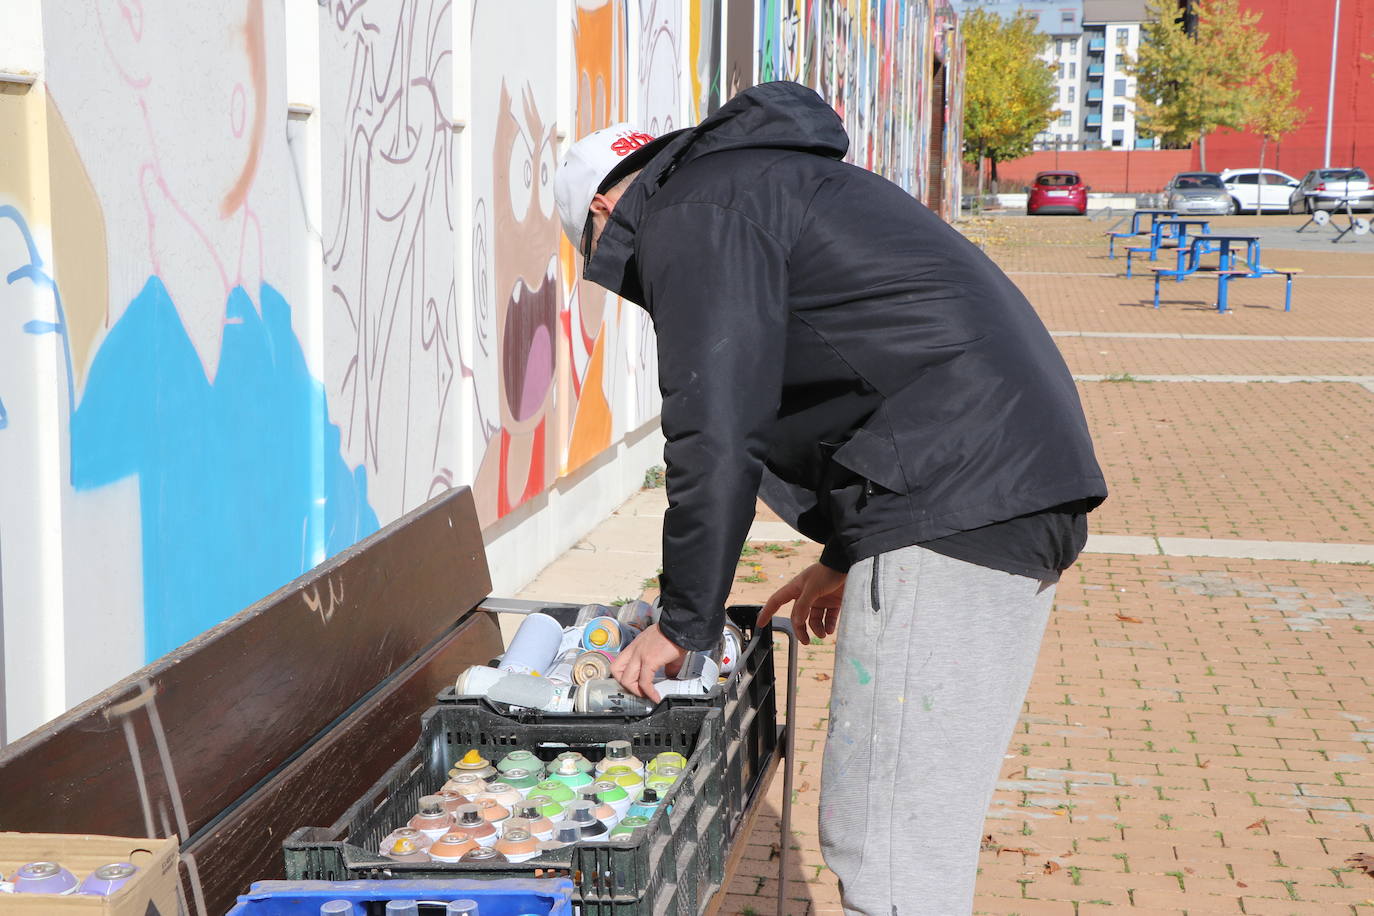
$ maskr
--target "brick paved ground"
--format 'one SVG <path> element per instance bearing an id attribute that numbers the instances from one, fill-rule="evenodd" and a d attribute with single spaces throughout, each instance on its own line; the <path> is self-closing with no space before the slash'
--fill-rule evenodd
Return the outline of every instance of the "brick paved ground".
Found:
<path id="1" fill-rule="evenodd" d="M 1161 916 L 1243 913 L 1258 916 L 1374 914 L 1374 879 L 1345 865 L 1348 855 L 1374 849 L 1374 571 L 1369 566 L 1087 554 L 1063 582 L 1023 717 L 990 814 L 976 906 L 978 914 L 1084 916 L 1130 911 Z M 1114 496 L 1092 521 L 1101 533 L 1374 543 L 1374 392 L 1356 384 L 1084 383 L 1079 386 Z M 1374 338 L 1374 254 L 1274 251 L 1265 260 L 1344 279 L 1300 278 L 1291 314 L 1272 309 L 1283 294 L 1277 282 L 1235 286 L 1236 317 L 1172 303 L 1158 312 L 1138 306 L 1150 282 L 1113 277 L 1015 276 L 1052 330 Z M 1374 375 L 1371 342 L 1058 338 L 1066 359 L 1076 374 Z M 832 650 L 824 646 L 802 649 L 793 880 L 789 913 L 838 913 L 838 890 L 820 858 L 814 825 Z M 1101 226 L 1071 221 L 1018 221 L 1015 240 L 986 247 L 1008 269 L 1096 274 L 1119 269 L 1102 257 Z M 774 912 L 776 821 L 763 817 L 722 913 Z M 759 600 L 816 554 L 808 545 L 792 558 L 758 560 L 769 582 L 737 585 L 737 600 Z M 1190 297 L 1209 300 L 1207 281 L 1187 281 Z M 769 804 L 781 804 L 781 786 L 773 785 Z"/>
<path id="2" fill-rule="evenodd" d="M 1063 580 L 1018 733 L 1007 751 L 1001 782 L 988 817 L 975 912 L 988 916 L 1097 916 L 1128 912 L 1150 916 L 1374 916 L 1374 878 L 1346 865 L 1348 855 L 1374 852 L 1374 566 L 1087 553 Z M 1097 533 L 1374 544 L 1374 390 L 1356 383 L 1084 382 L 1079 386 L 1114 498 L 1091 520 Z M 1159 311 L 1139 307 L 1149 281 L 1095 275 L 1117 268 L 1103 258 L 1102 225 L 1080 220 L 1014 220 L 977 227 L 991 256 L 1010 268 L 1075 274 L 1013 276 L 1053 330 L 1374 338 L 1374 247 L 1345 252 L 1271 252 L 1265 258 L 1341 279 L 1302 278 L 1291 314 L 1273 310 L 1279 283 L 1240 285 L 1235 317 L 1173 303 Z M 1075 374 L 1370 375 L 1374 352 L 1369 342 L 1180 340 L 1058 337 Z M 833 651 L 824 645 L 803 648 L 798 704 L 797 788 L 788 860 L 788 914 L 839 914 L 838 886 L 818 854 L 816 808 Z M 720 911 L 730 915 L 775 912 L 780 779 L 776 779 Z M 733 600 L 759 602 L 819 552 L 809 544 L 782 558 L 761 550 L 742 569 Z M 1182 288 L 1202 300 L 1207 281 L 1188 281 Z"/>

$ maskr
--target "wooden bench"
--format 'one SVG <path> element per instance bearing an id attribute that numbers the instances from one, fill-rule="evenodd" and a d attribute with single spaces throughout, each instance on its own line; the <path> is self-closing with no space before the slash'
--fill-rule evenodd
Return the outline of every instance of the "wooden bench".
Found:
<path id="1" fill-rule="evenodd" d="M 185 912 L 191 916 L 219 916 L 252 881 L 285 876 L 281 840 L 301 824 L 332 823 L 419 739 L 419 715 L 464 666 L 484 663 L 503 650 L 495 617 L 478 611 L 491 585 L 472 493 L 461 487 L 443 494 L 187 644 L 0 751 L 0 830 L 180 837 Z"/>

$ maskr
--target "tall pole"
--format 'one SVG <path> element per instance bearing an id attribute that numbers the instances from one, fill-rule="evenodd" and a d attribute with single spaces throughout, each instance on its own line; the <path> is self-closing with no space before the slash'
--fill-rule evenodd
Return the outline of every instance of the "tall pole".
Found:
<path id="1" fill-rule="evenodd" d="M 1340 0 L 1335 0 L 1333 23 L 1331 60 L 1329 81 L 1327 115 L 1323 168 L 1329 168 L 1331 164 L 1331 148 L 1337 65 L 1337 55 L 1339 30 Z"/>

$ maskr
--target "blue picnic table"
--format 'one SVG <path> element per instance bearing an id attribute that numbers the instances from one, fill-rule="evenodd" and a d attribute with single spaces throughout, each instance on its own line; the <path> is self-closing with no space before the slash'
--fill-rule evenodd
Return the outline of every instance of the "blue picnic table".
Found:
<path id="1" fill-rule="evenodd" d="M 1218 279 L 1217 309 L 1220 314 L 1228 311 L 1228 288 L 1231 281 L 1237 279 L 1257 279 L 1269 276 L 1284 276 L 1286 280 L 1284 311 L 1291 311 L 1291 299 L 1293 276 L 1303 272 L 1299 269 L 1265 267 L 1260 263 L 1261 247 L 1259 237 L 1252 235 L 1224 234 L 1200 234 L 1193 237 L 1186 250 L 1186 254 L 1181 250 L 1176 268 L 1155 267 L 1154 308 L 1160 308 L 1160 279 L 1165 276 L 1172 276 L 1179 282 L 1185 277 L 1210 269 L 1202 264 L 1203 255 L 1218 254 L 1218 262 L 1214 271 Z M 1245 249 L 1243 259 L 1238 263 L 1241 248 Z"/>
<path id="2" fill-rule="evenodd" d="M 1178 216 L 1177 211 L 1170 209 L 1160 209 L 1145 208 L 1132 211 L 1130 232 L 1108 232 L 1109 244 L 1109 258 L 1114 260 L 1114 243 L 1119 238 L 1126 238 L 1139 237 L 1152 230 L 1154 222 L 1163 217 L 1173 217 Z M 1140 224 L 1142 220 L 1148 218 L 1150 222 L 1150 227 L 1142 230 Z"/>
<path id="3" fill-rule="evenodd" d="M 1181 267 L 1183 259 L 1182 252 L 1187 252 L 1189 229 L 1196 229 L 1199 234 L 1210 234 L 1210 224 L 1209 220 L 1184 218 L 1172 219 L 1156 218 L 1151 226 L 1149 245 L 1144 247 L 1127 247 L 1126 277 L 1132 277 L 1132 255 L 1148 253 L 1150 261 L 1157 261 L 1159 250 L 1167 240 L 1173 242 L 1180 253 L 1177 266 Z"/>

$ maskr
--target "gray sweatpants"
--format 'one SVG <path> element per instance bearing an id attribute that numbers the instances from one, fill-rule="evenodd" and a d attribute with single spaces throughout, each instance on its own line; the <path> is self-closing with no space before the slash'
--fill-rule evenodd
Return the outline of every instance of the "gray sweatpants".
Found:
<path id="1" fill-rule="evenodd" d="M 855 564 L 849 573 L 840 614 L 827 744 L 824 751 L 819 817 L 821 848 L 826 862 L 840 879 L 845 914 L 874 916 L 968 916 L 971 912 L 983 822 L 1034 668 L 1056 585 L 985 568 L 912 546 Z"/>

